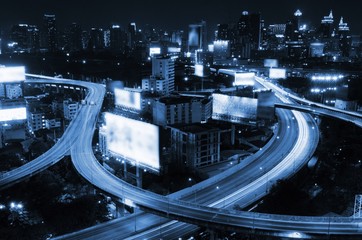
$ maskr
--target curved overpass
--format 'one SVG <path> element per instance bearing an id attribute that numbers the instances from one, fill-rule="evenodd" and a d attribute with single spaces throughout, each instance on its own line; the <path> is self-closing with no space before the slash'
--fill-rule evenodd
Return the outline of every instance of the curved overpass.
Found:
<path id="1" fill-rule="evenodd" d="M 308 117 L 294 111 L 295 120 L 289 120 L 296 123 L 287 127 L 296 126 L 298 131 L 291 131 L 297 133 L 298 137 L 296 142 L 285 156 L 282 155 L 282 160 L 279 164 L 271 166 L 265 166 L 262 174 L 257 174 L 253 173 L 254 179 L 249 184 L 244 187 L 240 187 L 238 191 L 233 190 L 233 193 L 223 197 L 216 201 L 212 197 L 204 202 L 210 206 L 207 207 L 182 201 L 148 192 L 125 183 L 106 171 L 98 162 L 93 155 L 91 145 L 91 141 L 93 133 L 90 129 L 94 130 L 97 117 L 101 107 L 99 104 L 92 107 L 88 106 L 81 110 L 82 119 L 87 121 L 82 126 L 81 136 L 86 140 L 83 144 L 76 142 L 71 149 L 74 164 L 80 173 L 90 182 L 113 195 L 123 199 L 127 198 L 142 208 L 151 210 L 168 217 L 201 225 L 218 227 L 228 229 L 243 229 L 247 228 L 278 231 L 290 231 L 290 229 L 319 234 L 356 234 L 360 233 L 361 222 L 350 218 L 336 218 L 332 221 L 328 221 L 324 218 L 312 217 L 294 217 L 278 215 L 260 214 L 245 212 L 237 212 L 215 208 L 229 205 L 241 197 L 241 193 L 246 192 L 250 193 L 261 192 L 265 192 L 264 186 L 282 175 L 287 176 L 293 173 L 292 167 L 296 164 L 295 158 L 296 156 L 304 160 L 308 158 L 311 152 L 313 152 L 316 144 L 307 144 L 310 137 L 318 134 L 311 134 L 307 121 Z M 89 91 L 95 94 L 93 97 L 97 98 L 96 102 L 102 102 L 105 89 L 100 87 L 95 91 Z M 91 83 L 77 82 L 88 88 Z M 182 197 L 186 199 L 190 197 L 189 190 L 185 192 L 189 192 Z M 255 154 L 260 156 L 266 151 L 264 149 Z M 252 164 L 256 170 L 260 166 Z M 276 154 L 275 149 L 270 152 Z M 227 192 L 225 188 L 221 192 Z M 210 191 L 206 191 L 210 197 Z M 175 196 L 175 198 L 181 198 L 181 196 Z M 207 202 L 212 200 L 212 204 Z M 54 78 L 48 78 L 49 81 Z M 198 190 L 196 186 L 194 191 Z M 205 186 L 200 187 L 202 190 Z M 225 180 L 228 178 L 220 178 Z M 97 92 L 100 93 L 97 97 Z M 243 196 L 246 198 L 247 194 Z"/>
<path id="2" fill-rule="evenodd" d="M 289 176 L 293 173 L 293 164 L 295 164 L 295 158 L 308 159 L 313 152 L 317 143 L 311 139 L 311 136 L 318 136 L 317 133 L 312 134 L 312 127 L 308 125 L 307 121 L 314 122 L 309 117 L 293 111 L 294 119 L 289 116 L 285 118 L 295 122 L 294 125 L 288 125 L 288 130 L 291 126 L 298 131 L 290 131 L 296 133 L 297 137 L 296 141 L 287 137 L 279 139 L 285 139 L 286 141 L 279 151 L 284 153 L 283 149 L 291 151 L 285 156 L 278 156 L 282 160 L 279 164 L 271 166 L 266 166 L 265 171 L 260 175 L 257 174 L 260 170 L 259 164 L 250 164 L 254 169 L 249 169 L 249 174 L 254 176 L 251 181 L 243 187 L 237 188 L 233 187 L 232 192 L 218 200 L 214 199 L 215 193 L 215 184 L 221 184 L 216 186 L 216 189 L 222 189 L 222 192 L 227 192 L 227 185 L 240 184 L 233 178 L 222 178 L 225 183 L 225 189 L 221 186 L 222 182 L 218 181 L 199 189 L 195 186 L 187 196 L 181 196 L 175 197 L 186 201 L 177 200 L 172 197 L 165 197 L 137 188 L 122 181 L 105 170 L 98 162 L 90 151 L 91 143 L 92 133 L 88 131 L 83 135 L 82 139 L 89 139 L 86 145 L 76 144 L 72 147 L 72 160 L 78 172 L 94 185 L 112 195 L 133 203 L 143 209 L 168 217 L 200 225 L 217 227 L 225 229 L 242 229 L 247 228 L 269 230 L 274 229 L 280 231 L 290 231 L 290 229 L 298 229 L 306 232 L 323 234 L 332 233 L 328 226 L 334 225 L 331 223 L 327 223 L 322 219 L 315 218 L 314 220 L 321 223 L 311 223 L 302 217 L 297 218 L 293 221 L 290 216 L 279 216 L 267 214 L 260 214 L 256 215 L 248 212 L 240 212 L 224 211 L 214 207 L 228 206 L 241 198 L 246 202 L 255 200 L 255 193 L 265 192 L 265 185 L 274 180 Z M 190 203 L 195 195 L 202 196 L 202 204 L 206 204 L 210 207 L 201 206 L 197 204 Z M 269 159 L 277 158 L 275 149 L 262 157 L 267 157 L 273 155 Z M 349 225 L 351 232 L 356 233 L 357 230 L 352 219 L 353 224 Z M 351 222 L 350 218 L 345 218 L 343 222 Z M 345 234 L 345 231 L 340 231 L 339 234 Z M 240 171 L 236 174 L 241 176 Z M 287 133 L 282 136 L 288 136 Z M 338 230 L 334 233 L 338 234 Z"/>
<path id="3" fill-rule="evenodd" d="M 46 152 L 37 158 L 11 171 L 4 173 L 0 178 L 0 189 L 6 188 L 23 180 L 55 164 L 63 158 L 69 152 L 70 148 L 77 140 L 80 134 L 79 130 L 83 125 L 84 122 L 90 120 L 86 118 L 84 113 L 90 110 L 90 106 L 81 105 L 74 120 L 72 120 L 60 139 Z M 85 99 L 88 101 L 100 101 L 100 97 L 103 98 L 105 90 L 103 86 L 96 84 L 78 81 L 62 79 L 36 75 L 26 74 L 27 77 L 30 77 L 34 79 L 27 79 L 24 83 L 47 83 L 62 84 L 80 86 L 88 89 L 88 93 Z M 41 79 L 35 79 L 37 78 L 43 78 Z"/>

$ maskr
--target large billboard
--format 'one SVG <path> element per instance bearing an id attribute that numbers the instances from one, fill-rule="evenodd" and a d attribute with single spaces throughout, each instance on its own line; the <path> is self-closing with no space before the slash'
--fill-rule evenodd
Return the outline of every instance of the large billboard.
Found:
<path id="1" fill-rule="evenodd" d="M 235 78 L 233 86 L 254 86 L 255 82 L 254 77 L 255 79 L 255 73 L 251 72 L 235 72 L 234 74 Z"/>
<path id="2" fill-rule="evenodd" d="M 16 82 L 25 81 L 25 67 L 21 66 L 19 67 L 0 67 L 0 83 Z"/>
<path id="3" fill-rule="evenodd" d="M 264 59 L 264 67 L 275 68 L 279 67 L 278 66 L 278 60 L 276 59 Z"/>
<path id="4" fill-rule="evenodd" d="M 114 89 L 115 97 L 115 105 L 121 107 L 129 108 L 140 111 L 141 109 L 141 90 L 137 89 L 123 88 L 125 89 L 116 88 Z"/>
<path id="5" fill-rule="evenodd" d="M 0 109 L 0 122 L 7 121 L 23 120 L 27 118 L 26 108 L 24 107 L 20 107 L 16 108 L 12 108 L 4 109 Z"/>
<path id="6" fill-rule="evenodd" d="M 131 119 L 110 113 L 105 113 L 106 131 L 107 146 L 109 151 L 114 154 L 122 157 L 131 162 L 148 168 L 154 171 L 158 172 L 160 168 L 159 153 L 159 130 L 158 126 L 151 124 Z"/>
<path id="7" fill-rule="evenodd" d="M 212 114 L 212 118 L 218 120 L 222 120 L 234 122 L 238 122 L 246 119 L 249 120 L 255 120 L 257 113 L 257 107 L 258 101 L 257 99 L 242 97 L 234 96 L 230 96 L 222 94 L 216 94 L 212 94 L 213 100 L 212 109 L 213 113 Z"/>
<path id="8" fill-rule="evenodd" d="M 203 77 L 204 75 L 204 66 L 201 64 L 195 64 L 195 73 L 194 75 L 199 77 Z"/>
<path id="9" fill-rule="evenodd" d="M 282 68 L 270 68 L 269 71 L 269 78 L 274 79 L 285 79 L 286 77 L 286 69 Z"/>

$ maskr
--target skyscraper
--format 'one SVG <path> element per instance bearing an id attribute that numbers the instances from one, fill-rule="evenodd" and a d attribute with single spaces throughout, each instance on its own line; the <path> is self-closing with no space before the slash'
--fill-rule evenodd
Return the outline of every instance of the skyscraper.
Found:
<path id="1" fill-rule="evenodd" d="M 321 21 L 321 25 L 320 26 L 319 31 L 318 31 L 322 38 L 330 38 L 333 32 L 333 25 L 334 21 L 333 14 L 332 10 L 331 10 L 329 15 L 324 17 Z"/>
<path id="2" fill-rule="evenodd" d="M 341 52 L 342 57 L 349 57 L 351 48 L 351 37 L 350 30 L 348 24 L 344 22 L 343 17 L 341 17 L 339 24 L 338 30 L 339 40 L 339 48 Z"/>
<path id="3" fill-rule="evenodd" d="M 43 25 L 41 43 L 41 47 L 46 49 L 50 52 L 55 52 L 57 49 L 57 36 L 56 19 L 55 15 L 44 14 L 43 19 Z"/>
<path id="4" fill-rule="evenodd" d="M 299 31 L 300 25 L 300 21 L 302 14 L 302 12 L 298 9 L 294 14 L 294 15 L 286 24 L 285 36 L 287 41 L 296 41 L 298 38 Z"/>
<path id="5" fill-rule="evenodd" d="M 69 50 L 74 51 L 78 51 L 82 49 L 82 30 L 80 26 L 76 23 L 72 23 L 69 29 L 68 38 L 68 42 Z"/>
<path id="6" fill-rule="evenodd" d="M 201 23 L 194 24 L 190 24 L 189 27 L 188 44 L 188 48 L 189 52 L 193 52 L 198 49 L 203 49 L 205 52 L 207 49 L 208 44 L 207 41 L 207 35 L 206 22 L 204 21 L 199 22 Z"/>
<path id="7" fill-rule="evenodd" d="M 261 34 L 261 17 L 259 13 L 253 13 L 249 14 L 249 12 L 243 11 L 235 27 L 234 34 L 232 42 L 232 52 L 235 57 L 242 58 L 250 58 L 251 50 L 258 50 L 260 46 Z"/>

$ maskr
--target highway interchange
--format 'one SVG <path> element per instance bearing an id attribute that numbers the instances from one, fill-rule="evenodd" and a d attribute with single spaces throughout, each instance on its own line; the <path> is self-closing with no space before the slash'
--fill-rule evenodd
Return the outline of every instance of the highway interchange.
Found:
<path id="1" fill-rule="evenodd" d="M 166 217 L 212 228 L 260 231 L 270 231 L 283 237 L 291 234 L 307 237 L 302 234 L 360 234 L 361 221 L 351 218 L 334 218 L 283 216 L 245 212 L 236 212 L 230 209 L 237 202 L 243 202 L 245 207 L 264 196 L 275 181 L 290 176 L 300 168 L 310 159 L 317 145 L 319 136 L 318 128 L 310 115 L 294 111 L 280 109 L 276 111 L 280 120 L 273 139 L 257 153 L 248 158 L 244 163 L 230 169 L 219 175 L 166 197 L 162 196 L 137 188 L 122 181 L 104 169 L 93 155 L 91 141 L 105 91 L 103 86 L 90 83 L 49 78 L 43 81 L 71 84 L 88 88 L 87 100 L 93 101 L 98 104 L 82 106 L 77 117 L 67 129 L 62 138 L 61 146 L 54 146 L 50 151 L 58 157 L 52 156 L 51 160 L 35 159 L 39 162 L 48 162 L 40 167 L 23 165 L 29 174 L 38 172 L 59 160 L 71 146 L 72 161 L 79 173 L 94 185 L 115 197 L 127 202 L 131 202 L 140 208 Z M 97 238 L 106 239 L 123 239 L 152 238 L 160 235 L 167 239 L 195 231 L 196 226 L 170 220 L 154 215 L 141 212 L 124 219 L 115 220 L 72 234 L 63 236 L 58 238 L 73 239 Z M 292 103 L 282 94 L 279 98 L 288 104 Z M 3 181 L 4 177 L 0 179 L 1 186 L 7 186 Z M 79 131 L 72 130 L 71 126 L 77 126 Z M 75 131 L 73 136 L 67 139 L 68 134 Z M 75 141 L 77 136 L 85 141 Z M 119 231 L 125 227 L 130 230 Z M 8 176 L 17 175 L 9 172 Z M 23 177 L 18 177 L 15 183 Z"/>

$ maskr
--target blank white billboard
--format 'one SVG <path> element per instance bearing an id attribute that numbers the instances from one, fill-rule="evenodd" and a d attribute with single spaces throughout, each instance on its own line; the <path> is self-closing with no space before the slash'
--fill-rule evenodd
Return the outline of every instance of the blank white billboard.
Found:
<path id="1" fill-rule="evenodd" d="M 135 89 L 127 89 L 129 88 L 122 89 L 116 88 L 114 89 L 115 97 L 115 105 L 117 106 L 129 108 L 141 111 L 141 90 Z"/>
<path id="2" fill-rule="evenodd" d="M 232 85 L 237 86 L 254 86 L 255 82 L 254 77 L 255 79 L 255 73 L 251 72 L 235 72 L 234 76 L 235 76 L 234 84 Z"/>
<path id="3" fill-rule="evenodd" d="M 256 119 L 257 109 L 258 100 L 257 99 L 242 97 L 234 96 L 230 96 L 222 94 L 212 94 L 213 99 L 212 110 L 213 110 L 212 117 L 213 119 L 230 121 L 235 122 L 239 121 L 243 119 Z"/>
<path id="4" fill-rule="evenodd" d="M 282 68 L 270 68 L 269 71 L 269 78 L 276 79 L 285 79 L 286 77 L 286 69 Z"/>
<path id="5" fill-rule="evenodd" d="M 264 59 L 264 67 L 275 68 L 279 67 L 278 66 L 278 60 L 276 59 Z"/>
<path id="6" fill-rule="evenodd" d="M 20 107 L 18 108 L 0 109 L 0 122 L 6 121 L 23 120 L 27 118 L 26 108 L 24 107 Z"/>
<path id="7" fill-rule="evenodd" d="M 158 172 L 160 167 L 159 154 L 159 131 L 158 126 L 151 124 L 131 119 L 110 113 L 105 113 L 107 146 L 109 151 L 115 154 L 123 157 L 129 161 L 148 168 L 154 171 Z"/>
<path id="8" fill-rule="evenodd" d="M 161 53 L 161 48 L 159 47 L 150 47 L 150 50 L 149 55 L 151 56 L 156 55 Z"/>
<path id="9" fill-rule="evenodd" d="M 0 67 L 0 83 L 9 82 L 14 82 L 25 81 L 25 67 L 21 66 L 19 67 Z"/>
<path id="10" fill-rule="evenodd" d="M 201 64 L 195 64 L 195 76 L 202 77 L 204 76 L 204 66 Z"/>

